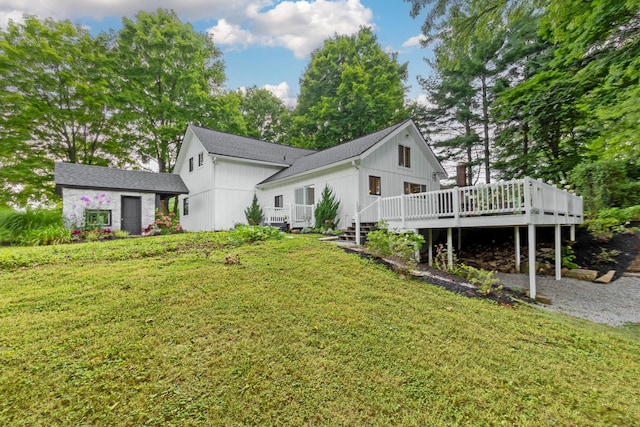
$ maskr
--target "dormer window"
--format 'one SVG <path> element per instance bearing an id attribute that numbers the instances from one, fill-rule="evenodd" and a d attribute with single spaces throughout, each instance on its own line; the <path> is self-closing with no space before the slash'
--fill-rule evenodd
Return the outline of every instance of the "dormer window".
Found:
<path id="1" fill-rule="evenodd" d="M 399 145 L 398 148 L 398 156 L 399 160 L 398 162 L 399 166 L 407 168 L 411 168 L 411 151 L 410 147 Z"/>

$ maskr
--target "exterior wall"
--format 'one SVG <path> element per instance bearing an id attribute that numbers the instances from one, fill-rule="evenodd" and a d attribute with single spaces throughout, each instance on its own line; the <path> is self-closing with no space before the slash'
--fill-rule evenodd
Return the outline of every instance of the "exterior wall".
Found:
<path id="1" fill-rule="evenodd" d="M 358 192 L 357 183 L 358 170 L 350 164 L 344 165 L 301 177 L 294 180 L 262 186 L 257 194 L 261 208 L 274 207 L 275 197 L 279 195 L 283 195 L 283 207 L 295 203 L 295 189 L 313 185 L 315 198 L 313 203 L 316 204 L 320 201 L 322 192 L 326 184 L 334 191 L 336 199 L 340 201 L 340 206 L 337 217 L 339 219 L 338 228 L 346 228 L 351 224 L 355 214 L 355 200 Z"/>
<path id="2" fill-rule="evenodd" d="M 213 205 L 213 164 L 210 157 L 204 148 L 191 132 L 188 132 L 182 146 L 179 161 L 173 173 L 178 173 L 189 190 L 189 194 L 179 196 L 180 223 L 183 228 L 188 231 L 202 231 L 214 229 Z M 183 207 L 183 200 L 189 197 L 189 214 L 184 216 Z M 203 153 L 203 166 L 198 166 L 198 157 L 199 153 Z M 193 158 L 194 167 L 193 171 L 189 171 L 189 158 Z"/>
<path id="3" fill-rule="evenodd" d="M 435 166 L 430 160 L 433 156 L 420 138 L 411 131 L 402 131 L 364 158 L 361 163 L 360 174 L 360 202 L 361 208 L 365 208 L 381 197 L 390 197 L 404 194 L 404 182 L 425 185 L 427 191 L 435 191 L 440 189 L 438 178 L 434 178 Z M 399 166 L 398 151 L 399 144 L 411 148 L 411 163 L 410 168 Z M 369 176 L 376 176 L 381 178 L 381 196 L 369 195 Z M 375 222 L 377 218 L 377 212 L 373 206 L 365 212 L 362 219 L 363 222 Z"/>
<path id="4" fill-rule="evenodd" d="M 192 133 L 188 133 L 184 140 L 179 160 L 174 171 L 180 175 L 189 190 L 189 196 L 179 196 L 180 209 L 182 213 L 183 199 L 189 198 L 189 215 L 181 214 L 181 226 L 188 231 L 226 230 L 231 228 L 238 223 L 246 223 L 244 211 L 251 203 L 255 189 L 256 184 L 279 171 L 282 167 L 218 157 L 208 154 L 202 145 Z M 202 166 L 198 166 L 198 156 L 202 152 L 205 159 Z M 189 157 L 194 159 L 194 171 L 189 171 Z"/>
<path id="5" fill-rule="evenodd" d="M 86 209 L 98 209 L 111 210 L 111 214 L 112 222 L 110 226 L 104 227 L 113 230 L 120 230 L 121 226 L 121 196 L 126 196 L 141 197 L 142 225 L 143 228 L 154 222 L 156 205 L 155 202 L 155 194 L 150 193 L 110 191 L 86 189 L 62 188 L 63 206 L 63 215 L 65 227 L 74 228 L 83 226 L 84 222 L 84 213 Z"/>

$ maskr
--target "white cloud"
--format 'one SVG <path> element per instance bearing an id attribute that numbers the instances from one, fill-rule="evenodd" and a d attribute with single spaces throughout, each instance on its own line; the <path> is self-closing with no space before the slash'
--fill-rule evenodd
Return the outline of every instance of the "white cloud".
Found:
<path id="1" fill-rule="evenodd" d="M 246 8 L 246 19 L 235 23 L 229 27 L 238 34 L 227 33 L 226 39 L 218 38 L 215 33 L 221 32 L 220 23 L 208 30 L 214 35 L 214 41 L 223 46 L 239 45 L 247 47 L 246 36 L 250 31 L 251 37 L 249 44 L 256 44 L 264 46 L 282 46 L 292 51 L 296 58 L 303 58 L 307 56 L 327 38 L 335 34 L 353 34 L 362 26 L 371 25 L 372 11 L 361 4 L 360 0 L 312 0 L 308 1 L 282 1 L 275 6 L 266 10 L 254 4 Z M 239 40 L 243 43 L 230 43 L 226 40 Z M 229 26 L 226 20 L 225 25 Z"/>
<path id="2" fill-rule="evenodd" d="M 296 106 L 297 100 L 296 96 L 292 92 L 287 82 L 283 82 L 277 85 L 273 85 L 267 84 L 262 87 L 267 90 L 282 101 L 287 107 L 292 108 Z"/>
<path id="3" fill-rule="evenodd" d="M 402 43 L 402 47 L 408 47 L 421 46 L 421 42 L 425 39 L 424 35 L 421 34 L 416 36 L 411 37 L 404 42 Z"/>
<path id="4" fill-rule="evenodd" d="M 153 11 L 160 7 L 174 10 L 184 20 L 195 21 L 216 20 L 217 24 L 209 29 L 218 45 L 238 49 L 253 45 L 285 47 L 293 52 L 296 58 L 303 58 L 307 56 L 327 38 L 335 34 L 353 34 L 362 26 L 372 26 L 373 12 L 357 0 L 162 0 L 9 0 L 0 0 L 0 27 L 5 27 L 9 19 L 20 21 L 23 14 L 32 14 L 41 18 L 52 17 L 56 19 L 79 19 L 84 18 L 99 20 L 108 17 L 132 17 L 141 10 Z"/>

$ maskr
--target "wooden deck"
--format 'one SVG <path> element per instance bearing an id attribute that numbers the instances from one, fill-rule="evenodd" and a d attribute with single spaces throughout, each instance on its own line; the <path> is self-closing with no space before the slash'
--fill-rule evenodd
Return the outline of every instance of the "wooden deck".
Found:
<path id="1" fill-rule="evenodd" d="M 359 223 L 385 221 L 391 230 L 427 229 L 427 244 L 430 264 L 432 259 L 432 229 L 447 229 L 448 264 L 453 267 L 452 228 L 487 227 L 515 227 L 515 267 L 519 271 L 520 263 L 520 239 L 519 226 L 526 226 L 528 230 L 528 250 L 530 297 L 536 298 L 536 226 L 555 226 L 555 254 L 561 254 L 561 226 L 571 226 L 571 240 L 575 239 L 575 225 L 583 223 L 583 199 L 567 191 L 530 178 L 525 179 L 449 189 L 444 190 L 381 198 L 355 214 L 356 232 L 356 241 L 360 241 Z M 561 256 L 555 255 L 556 280 L 560 280 Z"/>
<path id="2" fill-rule="evenodd" d="M 374 222 L 382 220 L 388 223 L 390 229 L 425 229 L 459 227 L 500 227 L 523 226 L 531 224 L 540 225 L 573 225 L 583 223 L 583 201 L 580 197 L 558 188 L 530 178 L 525 179 L 466 187 L 458 187 L 444 190 L 382 198 L 360 211 L 357 219 L 361 222 Z"/>

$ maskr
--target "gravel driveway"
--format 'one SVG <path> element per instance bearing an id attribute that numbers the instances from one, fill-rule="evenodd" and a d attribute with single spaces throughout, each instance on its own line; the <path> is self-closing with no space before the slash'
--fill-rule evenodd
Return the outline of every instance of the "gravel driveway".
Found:
<path id="1" fill-rule="evenodd" d="M 617 326 L 627 323 L 640 323 L 640 278 L 630 277 L 623 277 L 608 284 L 599 284 L 567 278 L 556 281 L 553 277 L 541 276 L 536 276 L 536 283 L 537 291 L 551 298 L 552 305 L 539 305 L 544 308 L 601 323 Z M 528 275 L 500 273 L 496 275 L 504 287 L 528 290 Z"/>

